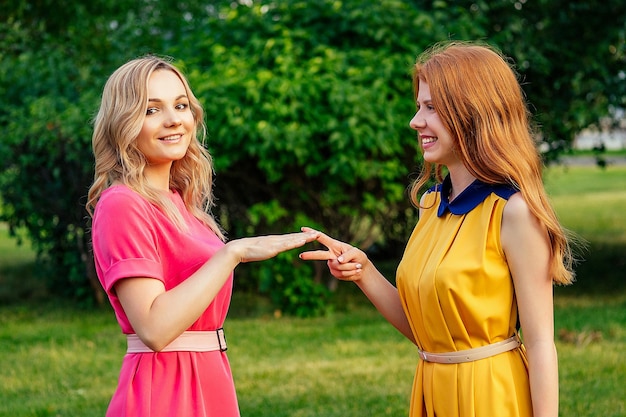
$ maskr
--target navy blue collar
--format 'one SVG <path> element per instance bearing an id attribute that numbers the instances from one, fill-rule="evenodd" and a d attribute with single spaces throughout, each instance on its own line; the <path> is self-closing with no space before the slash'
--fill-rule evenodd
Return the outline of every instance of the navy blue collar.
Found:
<path id="1" fill-rule="evenodd" d="M 438 209 L 437 216 L 441 217 L 448 211 L 455 215 L 460 215 L 467 214 L 485 200 L 490 194 L 494 193 L 500 197 L 507 200 L 519 190 L 510 185 L 504 184 L 487 184 L 476 179 L 466 188 L 451 202 L 449 202 L 449 196 L 451 189 L 451 182 L 449 174 L 444 180 L 442 184 L 438 184 L 430 188 L 429 192 L 440 191 L 441 200 Z"/>

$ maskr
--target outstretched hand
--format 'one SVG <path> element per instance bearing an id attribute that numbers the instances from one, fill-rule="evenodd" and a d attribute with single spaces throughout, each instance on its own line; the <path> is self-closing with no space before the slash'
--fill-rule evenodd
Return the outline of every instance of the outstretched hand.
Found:
<path id="1" fill-rule="evenodd" d="M 272 258 L 282 252 L 300 247 L 309 242 L 316 240 L 320 233 L 311 229 L 310 231 L 278 235 L 273 235 L 243 238 L 231 241 L 227 245 L 231 250 L 235 251 L 238 260 L 243 263 L 247 262 L 260 261 Z"/>
<path id="2" fill-rule="evenodd" d="M 359 249 L 351 245 L 332 238 L 325 234 L 308 227 L 304 227 L 300 230 L 304 232 L 314 232 L 318 234 L 317 240 L 329 250 L 306 251 L 300 254 L 299 257 L 304 260 L 326 260 L 331 273 L 335 278 L 348 281 L 355 281 L 361 278 L 361 273 L 363 268 L 369 261 L 365 253 Z"/>

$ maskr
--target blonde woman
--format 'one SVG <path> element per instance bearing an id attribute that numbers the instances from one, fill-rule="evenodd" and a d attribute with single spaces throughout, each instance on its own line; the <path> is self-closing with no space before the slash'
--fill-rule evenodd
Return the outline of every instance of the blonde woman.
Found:
<path id="1" fill-rule="evenodd" d="M 95 161 L 95 178 L 88 197 L 88 210 L 93 214 L 92 225 L 93 250 L 98 276 L 109 298 L 123 333 L 127 335 L 128 351 L 124 358 L 117 387 L 109 406 L 106 416 L 117 417 L 175 416 L 230 417 L 239 416 L 236 394 L 226 352 L 227 347 L 223 327 L 230 301 L 234 269 L 240 263 L 267 259 L 283 251 L 301 246 L 316 238 L 316 233 L 302 233 L 239 239 L 225 243 L 223 234 L 209 211 L 212 204 L 212 160 L 202 145 L 205 131 L 202 109 L 182 73 L 168 61 L 157 57 L 148 56 L 130 61 L 115 71 L 105 84 L 99 111 L 95 119 L 93 146 Z"/>
<path id="2" fill-rule="evenodd" d="M 420 359 L 414 381 L 410 413 L 411 417 L 558 417 L 558 374 L 553 321 L 553 283 L 570 283 L 573 279 L 571 254 L 567 237 L 548 202 L 542 183 L 540 158 L 535 146 L 523 95 L 514 72 L 500 53 L 486 45 L 450 42 L 436 45 L 419 57 L 414 70 L 414 85 L 417 110 L 409 125 L 417 132 L 425 167 L 411 189 L 411 200 L 419 209 L 419 220 L 410 238 L 397 271 L 397 289 L 379 273 L 363 251 L 324 235 L 317 239 L 330 250 L 305 252 L 299 256 L 308 260 L 326 260 L 332 274 L 339 279 L 354 281 L 390 323 L 417 346 Z M 418 199 L 421 188 L 434 175 L 437 183 Z M 523 344 L 518 334 L 521 325 Z"/>

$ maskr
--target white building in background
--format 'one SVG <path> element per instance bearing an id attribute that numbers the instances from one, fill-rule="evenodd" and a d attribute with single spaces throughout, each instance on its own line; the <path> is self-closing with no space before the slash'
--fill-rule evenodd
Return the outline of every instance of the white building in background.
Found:
<path id="1" fill-rule="evenodd" d="M 587 130 L 582 131 L 574 140 L 573 147 L 574 149 L 583 150 L 590 150 L 603 145 L 606 150 L 621 150 L 626 149 L 626 129 L 619 129 L 608 131 Z"/>
<path id="2" fill-rule="evenodd" d="M 621 150 L 626 149 L 626 118 L 622 116 L 619 121 L 618 126 L 611 126 L 611 122 L 608 118 L 605 122 L 600 122 L 600 128 L 583 130 L 580 134 L 575 137 L 573 145 L 573 149 L 586 150 L 590 150 L 603 145 L 606 150 Z"/>

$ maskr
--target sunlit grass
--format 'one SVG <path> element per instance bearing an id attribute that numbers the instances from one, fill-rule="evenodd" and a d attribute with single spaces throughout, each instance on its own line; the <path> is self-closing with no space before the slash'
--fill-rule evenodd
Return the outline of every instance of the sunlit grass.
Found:
<path id="1" fill-rule="evenodd" d="M 566 228 L 573 230 L 586 239 L 593 240 L 626 242 L 626 166 L 617 166 L 604 169 L 596 167 L 555 167 L 548 170 L 545 176 L 546 187 L 561 221 Z"/>
<path id="2" fill-rule="evenodd" d="M 0 366 L 2 377 L 0 381 L 0 416 L 90 416 L 103 415 L 116 380 L 123 347 L 112 313 L 105 311 L 87 311 L 61 307 L 57 304 L 3 306 L 0 321 Z"/>
<path id="3" fill-rule="evenodd" d="M 414 348 L 370 308 L 363 308 L 351 313 L 316 319 L 248 319 L 231 321 L 228 328 L 234 346 L 230 356 L 237 387 L 242 415 L 251 416 L 353 416 L 361 415 L 390 416 L 407 415 L 410 390 L 417 359 Z"/>

